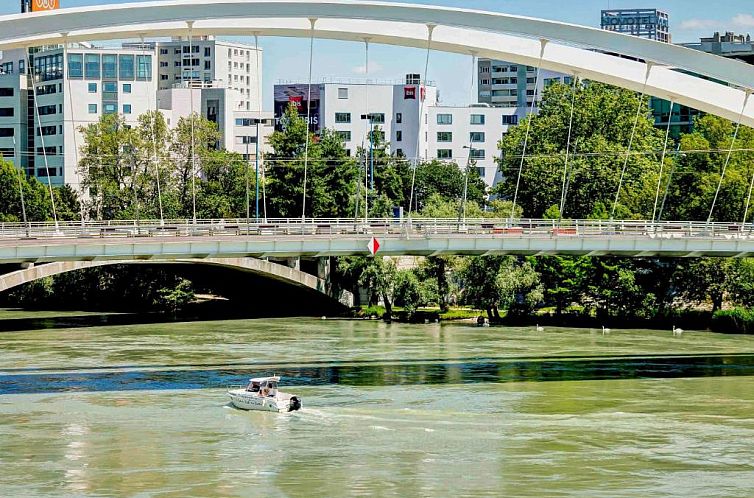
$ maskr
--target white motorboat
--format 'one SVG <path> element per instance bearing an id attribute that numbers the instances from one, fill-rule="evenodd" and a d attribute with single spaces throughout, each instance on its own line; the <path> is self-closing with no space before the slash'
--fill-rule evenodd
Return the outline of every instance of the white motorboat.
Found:
<path id="1" fill-rule="evenodd" d="M 237 408 L 245 410 L 254 410 L 280 412 L 289 412 L 301 409 L 301 400 L 298 396 L 278 391 L 278 384 L 281 378 L 277 376 L 268 377 L 252 378 L 246 387 L 240 386 L 236 388 L 231 388 L 228 392 L 232 404 Z"/>

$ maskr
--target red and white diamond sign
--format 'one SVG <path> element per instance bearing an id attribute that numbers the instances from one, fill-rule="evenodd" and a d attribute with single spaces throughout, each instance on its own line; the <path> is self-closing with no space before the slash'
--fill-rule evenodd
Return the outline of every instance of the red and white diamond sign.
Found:
<path id="1" fill-rule="evenodd" d="M 368 244 L 368 248 L 370 252 L 373 256 L 377 253 L 380 248 L 381 247 L 379 242 L 376 238 L 372 237 L 369 242 Z"/>

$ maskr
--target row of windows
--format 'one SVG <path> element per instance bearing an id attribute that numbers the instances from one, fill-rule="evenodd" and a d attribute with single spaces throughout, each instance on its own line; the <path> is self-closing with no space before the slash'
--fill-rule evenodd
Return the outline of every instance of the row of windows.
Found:
<path id="1" fill-rule="evenodd" d="M 453 114 L 437 114 L 437 125 L 453 125 Z M 472 114 L 470 117 L 470 124 L 475 125 L 484 125 L 486 121 L 486 116 L 481 114 Z M 502 115 L 502 125 L 515 125 L 518 121 L 518 117 L 515 115 Z"/>
<path id="2" fill-rule="evenodd" d="M 114 114 L 118 112 L 118 105 L 115 103 L 104 103 L 102 106 L 102 110 L 103 114 Z M 132 104 L 122 104 L 122 114 L 132 114 Z M 98 110 L 98 104 L 88 104 L 88 114 L 97 114 Z"/>
<path id="3" fill-rule="evenodd" d="M 108 54 L 79 54 L 73 53 L 68 55 L 68 69 L 70 78 L 100 79 L 143 80 L 152 80 L 152 55 Z"/>
<path id="4" fill-rule="evenodd" d="M 452 159 L 453 157 L 452 149 L 437 149 L 436 156 L 439 159 Z M 470 159 L 485 159 L 486 155 L 484 149 L 476 149 L 472 148 L 470 151 Z"/>
<path id="5" fill-rule="evenodd" d="M 118 85 L 117 82 L 102 82 L 102 91 L 106 93 L 117 93 L 118 89 Z M 87 83 L 88 93 L 97 93 L 98 83 Z M 122 86 L 122 93 L 127 94 L 132 93 L 132 84 L 128 83 L 124 83 Z"/>
<path id="6" fill-rule="evenodd" d="M 351 117 L 351 113 L 337 112 L 335 114 L 335 123 L 342 124 L 347 124 L 352 122 Z M 385 124 L 385 113 L 370 113 L 371 121 L 372 124 Z M 400 123 L 402 119 L 395 120 Z M 401 116 L 399 112 L 398 116 Z"/>
<path id="7" fill-rule="evenodd" d="M 437 135 L 437 142 L 453 142 L 453 132 L 445 131 L 438 131 L 436 137 Z M 481 143 L 485 142 L 485 138 L 486 136 L 485 132 L 470 132 L 469 137 L 469 141 L 473 143 Z"/>

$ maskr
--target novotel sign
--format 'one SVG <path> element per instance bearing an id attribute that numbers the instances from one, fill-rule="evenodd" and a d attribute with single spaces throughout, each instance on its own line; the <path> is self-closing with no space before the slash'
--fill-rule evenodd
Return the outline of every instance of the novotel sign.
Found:
<path id="1" fill-rule="evenodd" d="M 658 19 L 656 15 L 641 14 L 632 16 L 626 15 L 603 15 L 602 20 L 602 27 L 609 26 L 644 25 L 658 25 Z"/>

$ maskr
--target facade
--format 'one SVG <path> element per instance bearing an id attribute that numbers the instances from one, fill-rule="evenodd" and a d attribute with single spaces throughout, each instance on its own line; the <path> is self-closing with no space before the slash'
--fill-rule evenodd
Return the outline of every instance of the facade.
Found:
<path id="1" fill-rule="evenodd" d="M 261 73 L 262 61 L 262 49 L 243 44 L 217 40 L 210 36 L 203 36 L 192 40 L 190 49 L 187 38 L 175 38 L 171 41 L 154 44 L 158 57 L 159 65 L 159 90 L 167 90 L 188 81 L 199 81 L 204 83 L 219 82 L 222 87 L 239 92 L 240 96 L 233 111 L 256 111 L 261 109 L 260 83 L 257 67 Z"/>
<path id="2" fill-rule="evenodd" d="M 470 107 L 438 105 L 436 87 L 428 85 L 422 95 L 419 75 L 408 75 L 404 81 L 396 83 L 370 84 L 348 82 L 338 83 L 318 83 L 312 85 L 311 100 L 307 97 L 308 84 L 295 83 L 275 85 L 275 114 L 278 128 L 285 127 L 281 119 L 287 106 L 293 103 L 299 110 L 299 115 L 305 118 L 309 104 L 310 129 L 316 133 L 325 128 L 334 130 L 340 135 L 349 154 L 355 156 L 359 147 L 368 148 L 368 120 L 361 118 L 370 114 L 374 123 L 384 135 L 392 153 L 412 159 L 453 161 L 461 167 L 475 167 L 490 186 L 496 181 L 497 169 L 495 161 L 498 140 L 526 114 L 527 109 L 519 107 L 494 107 L 487 104 L 475 104 Z"/>
<path id="3" fill-rule="evenodd" d="M 535 67 L 482 58 L 478 62 L 478 102 L 489 104 L 496 107 L 530 107 L 535 94 L 535 85 L 537 81 Z M 541 100 L 542 90 L 553 81 L 571 83 L 572 77 L 564 74 L 546 70 L 541 70 L 536 92 L 537 100 Z"/>
<path id="4" fill-rule="evenodd" d="M 78 147 L 83 142 L 78 127 L 97 122 L 103 114 L 122 114 L 128 124 L 135 125 L 140 114 L 156 108 L 155 59 L 152 53 L 144 50 L 106 49 L 77 45 L 66 50 L 61 47 L 33 51 L 29 56 L 31 70 L 25 69 L 26 54 L 21 50 L 4 52 L 0 64 L 6 74 L 0 76 L 0 97 L 10 108 L 10 98 L 15 102 L 12 113 L 13 135 L 0 137 L 0 145 L 7 154 L 10 141 L 14 143 L 14 163 L 31 175 L 50 180 L 55 185 L 66 183 L 78 186 L 77 165 Z M 10 134 L 7 128 L 0 135 Z"/>
<path id="5" fill-rule="evenodd" d="M 667 43 L 671 43 L 671 37 L 669 29 L 669 19 L 667 13 L 656 9 L 610 9 L 601 11 L 601 29 L 649 39 Z"/>
<path id="6" fill-rule="evenodd" d="M 701 38 L 698 43 L 685 43 L 680 45 L 688 48 L 714 54 L 719 56 L 741 60 L 750 64 L 754 64 L 754 44 L 749 34 L 745 35 L 741 34 L 737 35 L 732 32 L 727 32 L 723 34 L 716 32 L 711 37 Z"/>

